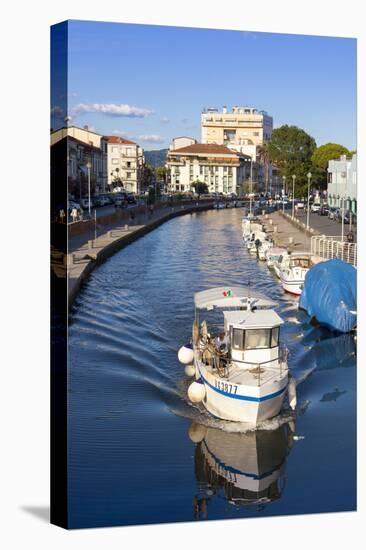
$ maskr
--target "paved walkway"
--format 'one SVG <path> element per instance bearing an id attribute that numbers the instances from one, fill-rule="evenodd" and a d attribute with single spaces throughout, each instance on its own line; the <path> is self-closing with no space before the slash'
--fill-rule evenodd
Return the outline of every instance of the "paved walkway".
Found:
<path id="1" fill-rule="evenodd" d="M 310 251 L 311 236 L 306 233 L 302 228 L 296 226 L 286 218 L 282 216 L 278 210 L 268 215 L 262 216 L 260 217 L 266 228 L 267 233 L 269 234 L 274 241 L 276 245 L 282 248 L 287 248 L 291 250 Z"/>

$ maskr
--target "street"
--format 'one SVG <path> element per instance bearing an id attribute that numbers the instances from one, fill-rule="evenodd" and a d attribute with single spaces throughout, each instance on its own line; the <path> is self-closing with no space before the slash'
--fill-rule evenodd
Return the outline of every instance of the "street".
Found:
<path id="1" fill-rule="evenodd" d="M 341 236 L 342 232 L 342 224 L 339 222 L 328 218 L 328 216 L 321 216 L 316 213 L 310 213 L 309 222 L 310 226 L 316 230 L 320 233 L 329 236 Z M 299 211 L 296 217 L 304 223 L 306 223 L 307 219 L 307 213 L 304 211 Z M 357 226 L 352 223 L 351 227 L 355 237 L 355 241 L 357 241 Z M 345 237 L 350 230 L 349 224 L 344 224 L 344 235 Z"/>

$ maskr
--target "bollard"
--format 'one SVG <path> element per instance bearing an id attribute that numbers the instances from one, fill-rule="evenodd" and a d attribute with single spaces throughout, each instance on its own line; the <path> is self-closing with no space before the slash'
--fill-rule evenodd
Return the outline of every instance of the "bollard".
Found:
<path id="1" fill-rule="evenodd" d="M 269 219 L 269 215 L 267 214 L 265 214 L 265 219 L 268 220 Z"/>
<path id="2" fill-rule="evenodd" d="M 270 225 L 273 225 L 273 219 L 270 219 L 269 222 Z"/>
<path id="3" fill-rule="evenodd" d="M 265 216 L 266 211 L 264 210 L 262 210 L 262 216 Z"/>
<path id="4" fill-rule="evenodd" d="M 88 249 L 93 249 L 93 240 L 88 240 Z"/>
<path id="5" fill-rule="evenodd" d="M 278 226 L 276 225 L 274 226 L 273 227 L 273 232 L 276 233 L 277 233 L 278 229 Z"/>
<path id="6" fill-rule="evenodd" d="M 288 238 L 289 244 L 293 244 L 294 240 L 294 238 L 292 237 L 290 237 Z"/>
<path id="7" fill-rule="evenodd" d="M 129 229 L 129 225 L 127 224 L 125 224 L 124 227 L 125 230 L 128 230 Z"/>

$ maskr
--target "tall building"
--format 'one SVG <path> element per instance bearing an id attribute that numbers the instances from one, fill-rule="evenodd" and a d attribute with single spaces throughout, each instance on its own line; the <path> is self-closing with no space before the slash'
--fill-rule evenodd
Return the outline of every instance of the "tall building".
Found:
<path id="1" fill-rule="evenodd" d="M 101 144 L 104 160 L 104 167 L 105 185 L 107 190 L 119 177 L 121 179 L 123 187 L 127 192 L 139 193 L 141 189 L 141 183 L 143 171 L 144 161 L 143 149 L 137 143 L 117 136 L 103 136 Z"/>
<path id="2" fill-rule="evenodd" d="M 234 106 L 230 112 L 227 107 L 223 107 L 221 112 L 215 108 L 208 108 L 203 111 L 201 115 L 201 125 L 202 143 L 214 143 L 226 145 L 228 147 L 252 156 L 253 160 L 256 160 L 256 147 L 261 145 L 271 139 L 273 127 L 273 119 L 264 111 L 259 111 L 252 107 L 242 107 Z"/>
<path id="3" fill-rule="evenodd" d="M 357 155 L 353 154 L 352 159 L 347 159 L 346 155 L 341 155 L 339 159 L 331 160 L 329 161 L 327 170 L 328 174 L 327 196 L 329 205 L 338 208 L 343 207 L 347 210 L 357 213 Z"/>
<path id="4" fill-rule="evenodd" d="M 171 148 L 167 154 L 168 188 L 171 193 L 179 192 L 184 193 L 192 192 L 194 183 L 198 181 L 206 183 L 210 193 L 216 192 L 226 194 L 234 193 L 240 196 L 244 191 L 244 183 L 250 176 L 251 157 L 232 150 L 223 145 L 197 143 L 192 139 L 192 144 L 177 148 Z M 178 138 L 172 142 L 177 145 L 182 138 Z"/>
<path id="5" fill-rule="evenodd" d="M 271 185 L 271 181 L 275 175 L 272 171 L 272 166 L 267 162 L 265 163 L 261 154 L 261 146 L 271 139 L 273 128 L 273 118 L 264 111 L 259 111 L 253 107 L 244 107 L 234 106 L 230 111 L 225 105 L 220 112 L 218 108 L 205 108 L 201 115 L 201 125 L 202 143 L 215 144 L 221 144 L 251 157 L 253 164 L 252 168 L 253 180 L 256 190 L 262 190 L 269 191 Z"/>

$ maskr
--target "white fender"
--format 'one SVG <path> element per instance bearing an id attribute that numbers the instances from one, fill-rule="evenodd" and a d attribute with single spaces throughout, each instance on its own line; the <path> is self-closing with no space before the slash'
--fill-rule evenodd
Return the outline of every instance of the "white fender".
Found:
<path id="1" fill-rule="evenodd" d="M 187 365 L 191 364 L 193 361 L 194 357 L 194 353 L 192 348 L 190 344 L 186 344 L 181 347 L 178 352 L 178 359 L 182 364 Z"/>
<path id="2" fill-rule="evenodd" d="M 188 388 L 188 396 L 189 400 L 193 403 L 198 403 L 202 401 L 204 399 L 206 391 L 203 383 L 199 378 L 199 380 L 192 382 Z"/>
<path id="3" fill-rule="evenodd" d="M 195 375 L 196 370 L 193 364 L 190 364 L 185 366 L 185 374 L 189 377 L 191 377 Z"/>

